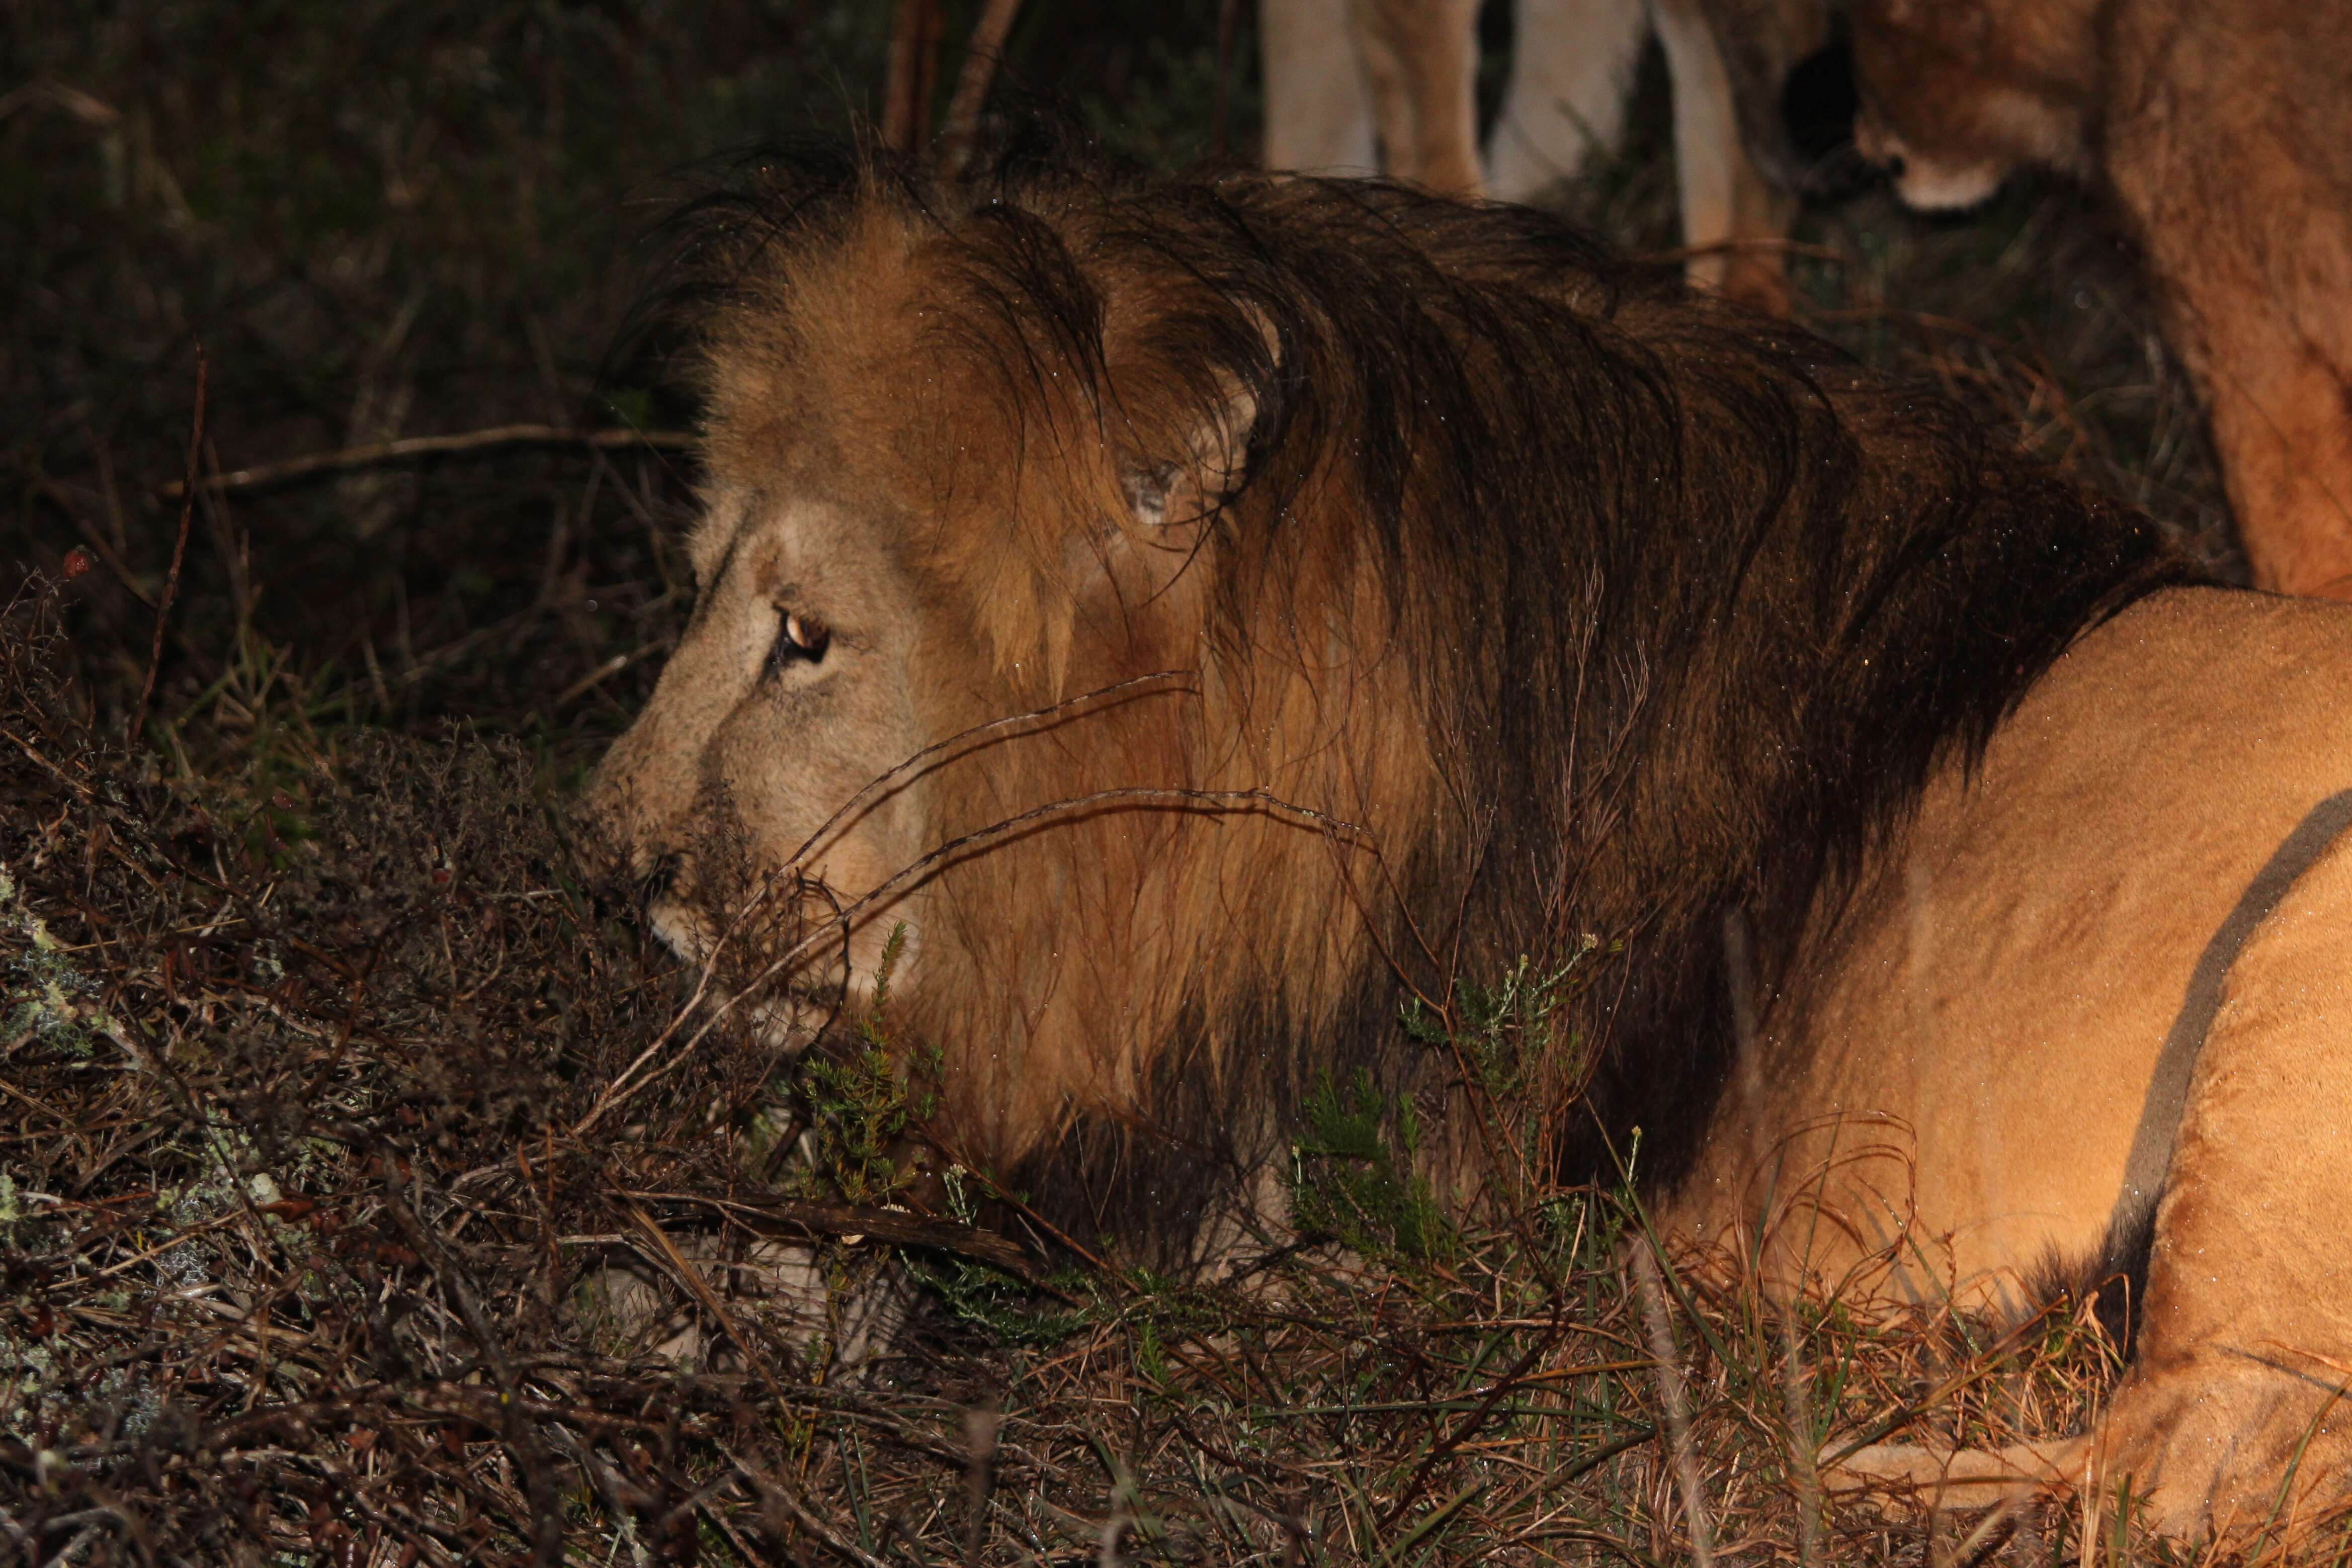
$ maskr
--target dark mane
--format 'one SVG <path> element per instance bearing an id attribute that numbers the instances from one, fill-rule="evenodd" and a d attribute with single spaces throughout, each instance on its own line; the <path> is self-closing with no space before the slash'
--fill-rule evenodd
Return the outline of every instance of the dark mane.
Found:
<path id="1" fill-rule="evenodd" d="M 1590 1036 L 1608 1042 L 1589 1101 L 1604 1126 L 1643 1126 L 1644 1172 L 1671 1180 L 1706 1124 L 1733 1048 L 1725 922 L 1744 915 L 1767 1003 L 1808 917 L 1827 907 L 1947 761 L 1973 758 L 2029 686 L 2078 635 L 2154 588 L 2200 580 L 2144 517 L 2064 483 L 1930 387 L 1874 376 L 1819 339 L 1688 292 L 1671 271 L 1630 262 L 1571 225 L 1526 208 L 1464 205 L 1383 184 L 1241 176 L 1150 181 L 1026 150 L 953 194 L 856 158 L 761 170 L 754 192 L 700 212 L 721 295 L 752 253 L 827 242 L 868 201 L 924 214 L 950 263 L 940 308 L 997 355 L 1008 397 L 1048 374 L 1107 382 L 1109 291 L 1147 279 L 1160 306 L 1145 350 L 1213 423 L 1234 405 L 1251 410 L 1244 463 L 1214 523 L 1263 565 L 1217 582 L 1218 646 L 1237 658 L 1250 628 L 1289 612 L 1281 570 L 1305 497 L 1340 485 L 1414 669 L 1418 714 L 1451 804 L 1399 872 L 1412 931 L 1391 954 L 1454 954 L 1453 972 L 1366 973 L 1339 1039 L 1299 1040 L 1286 1017 L 1205 1019 L 1162 1054 L 1151 1128 L 1082 1125 L 1027 1183 L 1076 1234 L 1157 1230 L 1202 1212 L 1212 1188 L 1267 1151 L 1235 1146 L 1231 1106 L 1247 1102 L 1289 1116 L 1322 1069 L 1370 1061 L 1396 1084 L 1429 1083 L 1395 1027 L 1405 980 L 1432 995 L 1598 936 L 1624 943 L 1620 977 L 1591 989 Z M 1226 1076 L 1207 1081 L 1202 1043 L 1222 1035 Z M 1605 1156 L 1591 1143 L 1567 1175 L 1601 1175 Z M 1092 387 L 1116 423 L 1117 389 Z"/>

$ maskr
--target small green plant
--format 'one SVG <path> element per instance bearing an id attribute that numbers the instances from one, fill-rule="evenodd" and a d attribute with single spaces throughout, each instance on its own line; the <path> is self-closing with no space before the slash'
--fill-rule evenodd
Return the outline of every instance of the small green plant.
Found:
<path id="1" fill-rule="evenodd" d="M 887 1015 L 892 975 L 904 951 L 906 926 L 894 926 L 879 960 L 869 1003 L 856 1019 L 848 1050 L 835 1056 L 814 1051 L 801 1062 L 795 1088 L 809 1117 L 810 1158 L 801 1176 L 811 1191 L 856 1204 L 886 1204 L 900 1197 L 919 1178 L 919 1166 L 907 1147 L 909 1133 L 934 1112 L 937 1079 L 936 1051 L 918 1061 L 912 1073 L 903 1065 L 888 1032 Z"/>
<path id="2" fill-rule="evenodd" d="M 1304 1230 L 1326 1232 L 1366 1256 L 1400 1256 L 1426 1261 L 1449 1251 L 1454 1235 L 1427 1179 L 1414 1168 L 1423 1132 L 1418 1112 L 1409 1095 L 1391 1100 L 1381 1092 L 1367 1070 L 1344 1090 L 1326 1073 L 1305 1106 L 1307 1135 L 1294 1145 L 1290 1178 L 1295 1222 Z"/>
<path id="3" fill-rule="evenodd" d="M 1459 1064 L 1518 1160 L 1526 1197 L 1537 1197 L 1553 1164 L 1551 1143 L 1560 1113 L 1583 1089 L 1591 1064 L 1587 1041 L 1567 1024 L 1563 1009 L 1585 981 L 1590 958 L 1602 947 L 1599 938 L 1588 934 L 1559 963 L 1543 967 L 1525 955 L 1492 987 L 1465 982 L 1456 986 L 1448 1013 L 1441 1013 L 1417 998 L 1406 1004 L 1401 1019 L 1407 1036 L 1418 1044 L 1442 1051 Z"/>
<path id="4" fill-rule="evenodd" d="M 1011 1274 L 971 1260 L 950 1256 L 934 1264 L 910 1256 L 907 1260 L 910 1274 L 935 1293 L 954 1318 L 1008 1345 L 1036 1347 L 1056 1343 L 1099 1316 L 1099 1301 L 1090 1278 L 1072 1274 L 1055 1281 L 1063 1299 L 1081 1304 L 1060 1305 L 1042 1301 L 1039 1292 Z M 941 1176 L 948 1216 L 964 1226 L 976 1225 L 981 1218 L 979 1200 L 971 1189 L 971 1173 L 951 1165 Z"/>

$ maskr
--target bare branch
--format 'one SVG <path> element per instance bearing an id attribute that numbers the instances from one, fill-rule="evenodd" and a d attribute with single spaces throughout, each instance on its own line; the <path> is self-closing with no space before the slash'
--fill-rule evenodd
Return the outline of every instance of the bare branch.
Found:
<path id="1" fill-rule="evenodd" d="M 172 499 L 184 497 L 191 482 L 203 490 L 221 492 L 259 488 L 324 474 L 443 456 L 464 455 L 521 446 L 573 446 L 594 450 L 625 449 L 640 446 L 657 451 L 686 451 L 694 448 L 696 438 L 689 433 L 625 429 L 582 431 L 543 424 L 515 424 L 446 435 L 412 437 L 340 449 L 208 476 L 198 481 L 173 482 L 162 487 L 158 494 Z"/>
<path id="2" fill-rule="evenodd" d="M 168 572 L 157 606 L 150 663 L 130 725 L 129 735 L 134 745 L 142 729 L 160 669 L 169 612 L 177 591 L 191 523 L 199 462 L 204 447 L 207 363 L 200 344 L 196 350 L 196 385 L 194 405 L 182 489 L 184 502 Z"/>
<path id="3" fill-rule="evenodd" d="M 1020 9 L 1021 0 L 988 0 L 971 32 L 956 89 L 949 108 L 940 152 L 940 167 L 943 175 L 951 180 L 961 175 L 969 161 L 987 93 L 1001 59 L 1003 46 Z"/>
<path id="4" fill-rule="evenodd" d="M 1121 681 L 1044 707 L 983 723 L 915 752 L 864 786 L 814 830 L 785 861 L 786 871 L 798 871 L 812 849 L 856 808 L 889 784 L 903 778 L 928 760 L 963 743 L 987 734 L 1063 715 L 1099 698 L 1153 683 L 1188 679 L 1198 674 L 1192 671 L 1160 671 Z"/>

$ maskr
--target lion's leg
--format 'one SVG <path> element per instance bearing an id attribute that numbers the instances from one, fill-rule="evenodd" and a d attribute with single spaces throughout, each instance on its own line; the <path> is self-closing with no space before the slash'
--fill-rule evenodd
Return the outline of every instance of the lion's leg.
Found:
<path id="1" fill-rule="evenodd" d="M 1475 143 L 1476 0 L 1350 0 L 1354 37 L 1370 89 L 1386 172 L 1438 192 L 1475 196 L 1486 187 Z"/>
<path id="2" fill-rule="evenodd" d="M 1857 1450 L 1822 1478 L 1832 1492 L 1858 1490 L 1910 1500 L 1929 1508 L 1969 1511 L 2020 1502 L 2073 1489 L 2085 1479 L 2090 1437 L 2080 1437 L 2010 1445 L 1998 1449 L 1944 1451 L 1919 1445 L 1877 1444 Z"/>
<path id="3" fill-rule="evenodd" d="M 1260 21 L 1265 96 L 1264 162 L 1267 168 L 1369 173 L 1377 168 L 1371 106 L 1350 34 L 1349 0 L 1262 0 Z"/>
<path id="4" fill-rule="evenodd" d="M 2280 1506 L 2284 1518 L 2320 1490 L 2341 1490 L 2352 1462 L 2352 1259 L 2346 1245 L 2352 1209 L 2352 843 L 2338 841 L 2295 884 L 2230 968 L 2222 1003 L 2197 1056 L 2159 1206 L 2133 1363 L 2090 1438 L 1954 1455 L 1899 1445 L 1861 1451 L 1844 1468 L 1851 1480 L 1922 1490 L 1948 1506 L 1986 1505 L 2028 1491 L 2126 1485 L 2149 1500 L 2144 1518 L 2158 1533 L 2190 1536 L 2260 1525 Z"/>
<path id="5" fill-rule="evenodd" d="M 1685 246 L 1695 252 L 1686 267 L 1691 280 L 1778 314 L 1787 314 L 1790 301 L 1779 243 L 1786 237 L 1792 204 L 1762 177 L 1741 138 L 1730 76 L 1712 26 L 1696 0 L 1651 0 L 1652 15 L 1666 56 L 1673 84 L 1676 165 Z"/>
<path id="6" fill-rule="evenodd" d="M 1785 245 L 1797 212 L 1794 198 L 1763 176 L 1742 142 L 1735 138 L 1729 151 L 1738 166 L 1733 179 L 1732 249 L 1729 253 L 1721 288 L 1728 297 L 1774 315 L 1787 317 L 1792 310 L 1792 298 L 1787 271 Z"/>
<path id="7" fill-rule="evenodd" d="M 2091 1483 L 2104 1495 L 2123 1485 L 2148 1499 L 2144 1519 L 2160 1533 L 2189 1536 L 2261 1525 L 2278 1509 L 2283 1519 L 2352 1478 L 2352 839 L 2338 839 L 2295 881 L 2228 968 L 2220 1004 L 2189 1075 L 2162 1188 L 2132 1364 L 2089 1437 L 1958 1453 L 1896 1443 L 1859 1450 L 1827 1482 L 1905 1492 L 1936 1507 L 1979 1508 Z"/>
<path id="8" fill-rule="evenodd" d="M 2252 938 L 2230 972 L 2223 1003 L 2198 1058 L 2159 1207 L 2134 1362 L 2097 1432 L 2103 1474 L 2153 1491 L 2150 1522 L 2168 1534 L 2259 1523 L 2284 1495 L 2291 1505 L 2315 1488 L 2341 1489 L 2352 1466 L 2352 844 L 2340 841 L 2304 876 Z"/>
<path id="9" fill-rule="evenodd" d="M 1504 200 L 1528 201 L 1553 183 L 1576 173 L 1592 152 L 1613 147 L 1620 138 L 1636 62 L 1650 28 L 1644 0 L 1518 0 L 1511 75 L 1487 151 L 1492 193 Z"/>
<path id="10" fill-rule="evenodd" d="M 2195 355 L 2207 387 L 2214 437 L 2242 547 L 2256 586 L 2291 594 L 2352 600 L 2352 378 L 2339 371 L 2322 349 L 2295 331 L 2273 300 L 2250 299 L 2223 303 L 2217 314 L 2227 314 L 2233 302 L 2240 313 L 2222 326 L 2221 349 Z"/>

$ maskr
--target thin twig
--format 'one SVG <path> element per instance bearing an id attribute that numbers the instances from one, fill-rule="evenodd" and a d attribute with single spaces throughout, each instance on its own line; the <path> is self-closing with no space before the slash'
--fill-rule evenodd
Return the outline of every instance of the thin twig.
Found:
<path id="1" fill-rule="evenodd" d="M 1667 1319 L 1656 1263 L 1645 1240 L 1633 1246 L 1632 1266 L 1648 1340 L 1656 1365 L 1656 1379 L 1689 1535 L 1691 1562 L 1698 1568 L 1708 1568 L 1713 1556 L 1712 1533 L 1696 1454 L 1690 1438 L 1688 1408 L 1679 1361 Z"/>
<path id="2" fill-rule="evenodd" d="M 1383 1533 L 1395 1528 L 1435 1465 L 1460 1446 L 1488 1419 L 1507 1394 L 1528 1383 L 1528 1372 L 1557 1344 L 1561 1332 L 1560 1319 L 1556 1315 L 1545 1334 L 1539 1337 L 1517 1363 L 1486 1392 L 1477 1406 L 1447 1436 L 1426 1451 L 1379 1523 Z"/>
<path id="3" fill-rule="evenodd" d="M 635 1092 L 630 1087 L 637 1072 L 663 1048 L 701 1001 L 716 974 L 718 958 L 753 914 L 779 885 L 797 883 L 809 852 L 859 806 L 931 759 L 968 741 L 1071 713 L 1098 698 L 1160 682 L 1186 679 L 1195 671 L 1160 671 L 1136 676 L 1043 707 L 976 725 L 911 754 L 863 786 L 814 830 L 736 915 L 705 959 L 694 991 L 666 1029 L 634 1059 L 605 1090 L 571 1133 L 577 1138 L 593 1128 L 614 1103 Z M 836 907 L 835 918 L 825 925 L 847 932 L 846 915 Z M 703 1038 L 698 1032 L 688 1049 Z"/>
<path id="4" fill-rule="evenodd" d="M 1805 1389 L 1805 1375 L 1795 1323 L 1798 1302 L 1793 1298 L 1785 1303 L 1781 1314 L 1783 1392 L 1792 1479 L 1796 1482 L 1800 1533 L 1800 1561 L 1803 1568 L 1819 1568 L 1822 1562 L 1822 1489 Z"/>
<path id="5" fill-rule="evenodd" d="M 848 799 L 804 839 L 784 863 L 787 873 L 799 870 L 813 849 L 854 810 L 895 781 L 904 778 L 925 762 L 969 740 L 999 731 L 1069 713 L 1099 698 L 1149 684 L 1192 678 L 1197 671 L 1154 671 L 1078 695 L 1046 706 L 996 719 L 973 727 L 919 750 L 875 778 Z"/>
<path id="6" fill-rule="evenodd" d="M 862 1236 L 894 1244 L 924 1248 L 966 1257 L 1030 1281 L 1037 1271 L 1018 1244 L 992 1231 L 910 1213 L 855 1205 L 826 1204 L 804 1199 L 737 1194 L 727 1197 L 680 1191 L 626 1191 L 619 1195 L 630 1202 L 690 1204 L 709 1208 L 754 1231 L 772 1226 L 812 1237 Z"/>
<path id="7" fill-rule="evenodd" d="M 194 413 L 186 459 L 184 502 L 167 577 L 157 607 L 151 657 L 129 733 L 133 740 L 143 731 L 144 721 L 159 674 L 169 612 L 176 593 L 191 526 L 199 457 L 203 450 L 207 373 L 207 362 L 200 343 L 196 348 L 196 386 Z"/>
<path id="8" fill-rule="evenodd" d="M 383 1207 L 442 1285 L 498 1385 L 505 1417 L 505 1436 L 521 1472 L 533 1526 L 533 1562 L 558 1564 L 563 1560 L 563 1522 L 545 1450 L 534 1426 L 520 1407 L 520 1385 L 468 1273 L 436 1235 L 420 1223 L 408 1203 L 399 1152 L 379 1145 L 375 1157 L 383 1186 Z"/>
<path id="9" fill-rule="evenodd" d="M 646 656 L 662 650 L 667 644 L 665 641 L 658 640 L 646 643 L 626 653 L 614 655 L 597 665 L 555 697 L 548 706 L 547 712 L 552 714 Z"/>
<path id="10" fill-rule="evenodd" d="M 1021 0 L 987 0 L 971 35 L 954 93 L 949 108 L 940 152 L 940 168 L 949 180 L 961 176 L 969 160 L 987 94 L 1002 56 L 1003 46 L 1020 9 Z"/>
<path id="11" fill-rule="evenodd" d="M 757 1468 L 723 1443 L 713 1444 L 757 1490 L 763 1500 L 772 1499 L 781 1503 L 802 1526 L 832 1552 L 865 1568 L 892 1568 L 889 1564 L 845 1539 L 820 1516 L 785 1481 Z"/>
<path id="12" fill-rule="evenodd" d="M 710 1314 L 719 1328 L 732 1342 L 782 1408 L 789 1403 L 783 1389 L 756 1343 L 738 1327 L 711 1286 L 656 1221 L 637 1203 L 625 1199 L 627 1213 L 656 1248 L 661 1261 L 665 1262 L 679 1282 Z"/>
<path id="13" fill-rule="evenodd" d="M 697 440 L 690 433 L 624 429 L 581 431 L 544 424 L 515 424 L 447 435 L 411 437 L 345 448 L 213 475 L 166 485 L 159 493 L 166 498 L 181 498 L 192 486 L 208 492 L 224 492 L 268 486 L 319 475 L 441 456 L 464 455 L 519 446 L 559 446 L 604 450 L 639 447 L 663 451 L 691 451 Z"/>
<path id="14" fill-rule="evenodd" d="M 2016 1324 L 1959 1370 L 1916 1398 L 1903 1405 L 1817 1463 L 1817 1473 L 1836 1471 L 1845 1461 L 1939 1406 L 1944 1400 L 1995 1372 L 2065 1301 L 2063 1296 Z"/>
<path id="15" fill-rule="evenodd" d="M 700 1004 L 718 973 L 719 961 L 730 945 L 783 879 L 778 876 L 764 877 L 758 891 L 744 904 L 703 961 L 695 988 L 659 1034 L 634 1058 L 593 1103 L 587 1113 L 569 1130 L 574 1140 L 585 1136 L 630 1085 L 638 1071 L 656 1056 Z"/>
<path id="16" fill-rule="evenodd" d="M 45 476 L 35 479 L 35 486 L 72 522 L 96 556 L 126 591 L 150 611 L 155 609 L 156 600 L 136 583 L 126 563 L 94 524 L 85 517 L 61 486 Z"/>
<path id="17" fill-rule="evenodd" d="M 704 1039 L 742 1002 L 761 993 L 768 982 L 807 957 L 836 927 L 847 933 L 864 911 L 894 896 L 948 860 L 985 847 L 1048 818 L 1079 812 L 1094 807 L 1131 803 L 1220 815 L 1259 810 L 1370 841 L 1368 830 L 1308 808 L 1285 801 L 1263 789 L 1213 791 L 1165 788 L 1119 788 L 1049 802 L 939 845 L 845 907 L 819 931 L 793 945 L 716 1009 L 665 1067 L 621 1091 L 628 1074 L 610 1087 L 572 1132 L 580 1135 L 604 1114 L 666 1074 L 677 1061 L 688 1060 Z M 700 998 L 705 987 L 700 986 L 669 1028 L 630 1065 L 632 1074 L 653 1055 Z M 705 984 L 711 969 L 706 965 Z"/>

